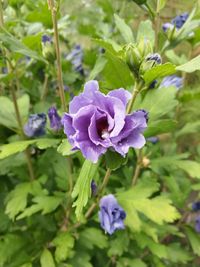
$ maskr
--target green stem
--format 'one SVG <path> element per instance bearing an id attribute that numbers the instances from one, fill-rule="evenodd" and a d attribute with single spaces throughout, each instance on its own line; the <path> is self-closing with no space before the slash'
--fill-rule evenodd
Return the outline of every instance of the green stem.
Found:
<path id="1" fill-rule="evenodd" d="M 60 97 L 62 105 L 63 111 L 66 111 L 66 104 L 65 99 L 63 82 L 62 73 L 61 57 L 59 43 L 59 39 L 57 23 L 57 10 L 54 3 L 54 0 L 48 0 L 48 4 L 51 11 L 52 20 L 53 24 L 54 34 L 54 40 L 56 52 L 57 66 L 57 75 L 59 90 Z"/>
<path id="2" fill-rule="evenodd" d="M 138 94 L 141 90 L 143 85 L 143 82 L 136 82 L 135 86 L 132 92 L 132 97 L 128 105 L 127 109 L 127 113 L 130 113 L 131 112 L 135 101 Z"/>
<path id="3" fill-rule="evenodd" d="M 138 154 L 136 166 L 132 179 L 132 186 L 134 186 L 136 184 L 137 180 L 137 179 L 139 176 L 142 164 L 142 149 L 140 149 Z"/>

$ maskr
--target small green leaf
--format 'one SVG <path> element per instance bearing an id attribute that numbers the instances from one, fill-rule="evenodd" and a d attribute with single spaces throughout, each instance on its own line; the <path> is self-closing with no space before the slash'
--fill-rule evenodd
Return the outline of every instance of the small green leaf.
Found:
<path id="1" fill-rule="evenodd" d="M 188 227 L 185 230 L 191 246 L 193 251 L 196 255 L 200 256 L 200 236 L 192 229 Z"/>
<path id="2" fill-rule="evenodd" d="M 147 21 L 141 21 L 138 29 L 137 40 L 138 43 L 139 41 L 145 39 L 146 41 L 146 39 L 150 41 L 152 45 L 152 47 L 155 41 L 155 33 L 152 26 L 152 22 L 149 20 L 145 20 Z"/>
<path id="3" fill-rule="evenodd" d="M 74 188 L 72 195 L 73 198 L 77 198 L 73 204 L 73 207 L 77 207 L 75 211 L 77 219 L 80 220 L 81 218 L 83 208 L 85 207 L 91 194 L 91 182 L 94 177 L 95 173 L 97 170 L 98 164 L 95 164 L 87 160 L 86 159 L 82 167 L 77 181 Z"/>
<path id="4" fill-rule="evenodd" d="M 57 151 L 59 153 L 63 155 L 64 156 L 68 156 L 73 154 L 77 152 L 76 150 L 74 151 L 72 150 L 72 146 L 70 144 L 67 139 L 63 139 L 60 145 L 58 146 Z"/>
<path id="5" fill-rule="evenodd" d="M 65 232 L 60 232 L 57 237 L 52 241 L 52 244 L 56 246 L 55 254 L 55 258 L 58 263 L 59 263 L 66 260 L 68 257 L 69 259 L 70 253 L 71 251 L 74 246 L 74 239 L 69 233 Z"/>
<path id="6" fill-rule="evenodd" d="M 110 168 L 111 170 L 115 170 L 119 168 L 126 160 L 126 158 L 122 157 L 119 153 L 111 151 L 112 150 L 108 150 L 105 155 L 106 160 L 106 164 L 107 168 Z"/>
<path id="7" fill-rule="evenodd" d="M 51 253 L 48 249 L 45 248 L 42 253 L 40 259 L 40 261 L 41 267 L 56 267 L 54 261 L 53 257 Z"/>
<path id="8" fill-rule="evenodd" d="M 158 13 L 164 8 L 166 4 L 166 0 L 157 0 L 157 5 L 156 12 Z"/>
<path id="9" fill-rule="evenodd" d="M 83 243 L 84 247 L 88 247 L 87 248 L 92 250 L 96 247 L 98 247 L 100 249 L 106 248 L 108 245 L 107 238 L 101 230 L 91 227 L 90 227 L 81 232 L 80 235 L 79 242 L 82 243 Z"/>
<path id="10" fill-rule="evenodd" d="M 164 133 L 170 132 L 170 131 L 174 130 L 177 124 L 177 122 L 173 120 L 168 119 L 165 119 L 161 120 L 151 121 L 148 124 L 148 126 L 144 133 L 145 137 L 149 137 L 157 135 Z"/>
<path id="11" fill-rule="evenodd" d="M 130 27 L 126 24 L 124 20 L 120 18 L 117 14 L 114 14 L 115 22 L 116 26 L 120 32 L 124 39 L 126 43 L 130 43 L 134 42 L 134 39 L 132 31 Z"/>
<path id="12" fill-rule="evenodd" d="M 177 71 L 183 71 L 189 73 L 191 73 L 197 70 L 200 70 L 200 55 L 196 57 L 184 64 L 177 67 L 176 68 Z"/>
<path id="13" fill-rule="evenodd" d="M 147 85 L 149 84 L 158 78 L 164 77 L 176 73 L 176 66 L 171 63 L 164 63 L 166 64 L 158 65 L 149 70 L 145 72 L 144 77 L 145 82 Z"/>
<path id="14" fill-rule="evenodd" d="M 88 76 L 88 80 L 92 80 L 96 78 L 99 73 L 101 73 L 105 66 L 107 62 L 107 60 L 103 57 L 102 56 L 98 58 L 96 62 L 94 67 L 90 73 L 89 78 Z"/>

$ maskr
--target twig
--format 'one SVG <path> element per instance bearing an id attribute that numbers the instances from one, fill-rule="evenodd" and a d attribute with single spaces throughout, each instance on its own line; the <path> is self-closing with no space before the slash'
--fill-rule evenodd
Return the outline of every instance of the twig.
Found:
<path id="1" fill-rule="evenodd" d="M 138 94 L 141 90 L 143 86 L 143 82 L 139 82 L 138 84 L 137 80 L 135 86 L 133 89 L 132 93 L 132 97 L 128 105 L 127 109 L 127 113 L 130 113 L 131 112 L 135 101 Z"/>
<path id="2" fill-rule="evenodd" d="M 57 22 L 57 8 L 55 7 L 54 0 L 48 0 L 48 5 L 51 12 L 52 19 L 54 32 L 54 40 L 56 52 L 57 66 L 57 75 L 59 90 L 60 97 L 62 105 L 63 110 L 66 111 L 66 105 L 64 91 L 63 81 L 62 74 L 61 57 L 59 44 L 59 40 Z"/>
<path id="3" fill-rule="evenodd" d="M 132 182 L 132 186 L 134 186 L 136 184 L 137 180 L 137 179 L 139 176 L 142 165 L 142 149 L 140 149 L 138 153 L 137 161 L 135 170 L 133 175 Z"/>

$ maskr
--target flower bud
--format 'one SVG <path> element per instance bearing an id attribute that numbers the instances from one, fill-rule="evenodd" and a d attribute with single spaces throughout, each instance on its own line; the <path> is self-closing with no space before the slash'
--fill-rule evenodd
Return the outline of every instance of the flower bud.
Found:
<path id="1" fill-rule="evenodd" d="M 141 38 L 137 46 L 137 47 L 142 58 L 142 59 L 148 55 L 148 54 L 152 54 L 153 52 L 152 44 L 151 44 L 150 40 L 144 37 L 145 38 Z"/>
<path id="2" fill-rule="evenodd" d="M 124 47 L 125 55 L 125 60 L 131 70 L 137 73 L 141 62 L 141 56 L 139 51 L 136 46 L 132 44 L 129 44 Z"/>
<path id="3" fill-rule="evenodd" d="M 154 67 L 161 64 L 162 62 L 161 56 L 157 53 L 153 53 L 155 54 L 151 54 L 147 55 L 147 56 L 142 63 L 140 69 L 140 73 L 142 73 L 142 74 Z"/>
<path id="4" fill-rule="evenodd" d="M 51 37 L 47 35 L 43 35 L 42 38 L 41 42 L 42 46 L 42 53 L 45 59 L 50 60 L 48 61 L 53 61 L 55 57 L 54 51 L 53 42 Z"/>

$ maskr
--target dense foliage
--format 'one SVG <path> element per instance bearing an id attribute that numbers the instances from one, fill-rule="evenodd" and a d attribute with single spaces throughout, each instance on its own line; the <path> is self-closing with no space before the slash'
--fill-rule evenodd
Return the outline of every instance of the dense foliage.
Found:
<path id="1" fill-rule="evenodd" d="M 200 89 L 200 55 L 200 15 L 198 1 L 160 0 L 65 0 L 61 1 L 25 0 L 0 0 L 0 203 L 0 267 L 112 267 L 175 267 L 179 266 L 196 267 L 200 266 L 200 182 L 200 133 L 199 109 Z"/>

